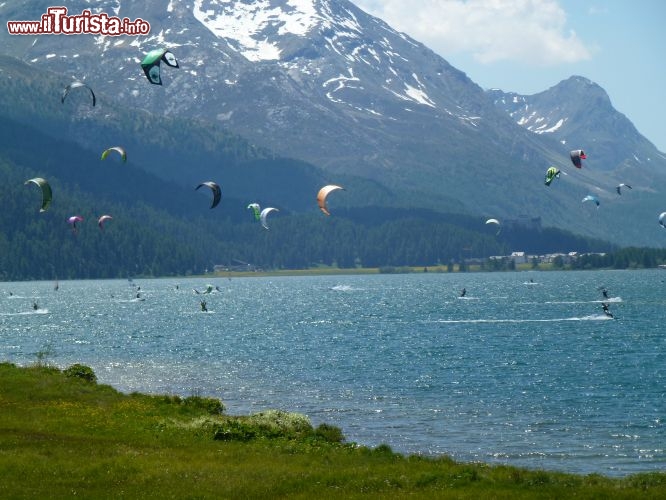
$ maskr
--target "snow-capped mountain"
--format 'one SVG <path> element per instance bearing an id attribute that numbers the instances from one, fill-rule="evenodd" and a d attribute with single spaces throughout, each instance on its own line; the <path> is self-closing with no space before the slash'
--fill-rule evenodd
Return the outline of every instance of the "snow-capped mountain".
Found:
<path id="1" fill-rule="evenodd" d="M 278 155 L 305 160 L 327 170 L 332 180 L 341 174 L 357 175 L 381 183 L 397 193 L 396 203 L 505 217 L 528 214 L 542 217 L 545 224 L 554 224 L 604 238 L 617 221 L 599 222 L 591 228 L 571 209 L 591 189 L 613 192 L 616 168 L 641 168 L 619 138 L 613 137 L 620 146 L 606 157 L 590 153 L 589 168 L 582 176 L 567 176 L 568 189 L 550 189 L 548 197 L 531 194 L 542 187 L 543 172 L 551 164 L 566 165 L 572 144 L 590 151 L 592 138 L 583 134 L 598 128 L 574 128 L 583 105 L 564 92 L 558 106 L 540 109 L 525 96 L 510 96 L 512 107 L 495 105 L 509 96 L 486 92 L 436 53 L 345 0 L 71 0 L 67 5 L 70 14 L 90 9 L 92 13 L 150 22 L 150 33 L 141 36 L 61 35 L 14 36 L 0 33 L 0 50 L 31 64 L 63 75 L 63 86 L 74 78 L 84 79 L 97 92 L 99 109 L 112 121 L 117 106 L 148 110 L 152 113 L 193 117 L 223 126 Z M 139 64 L 146 53 L 160 47 L 167 48 L 178 58 L 179 68 L 162 65 L 163 86 L 149 84 Z M 44 0 L 16 0 L 0 3 L 0 17 L 8 20 L 39 19 L 52 3 Z M 606 120 L 608 107 L 597 108 L 597 101 L 584 103 L 590 120 Z M 666 158 L 654 157 L 655 170 L 666 171 Z M 529 114 L 518 115 L 519 105 L 530 105 Z"/>
<path id="2" fill-rule="evenodd" d="M 512 129 L 511 121 L 491 104 L 479 86 L 423 45 L 398 32 L 379 19 L 370 16 L 346 0 L 263 0 L 254 2 L 211 0 L 149 0 L 145 2 L 114 0 L 88 1 L 76 0 L 69 4 L 69 14 L 88 8 L 93 12 L 150 21 L 150 33 L 145 36 L 1 36 L 6 51 L 25 61 L 87 82 L 116 102 L 164 113 L 179 113 L 215 121 L 280 154 L 304 159 L 337 172 L 350 171 L 396 184 L 415 175 L 411 167 L 433 176 L 441 167 L 442 159 L 483 135 L 502 143 L 502 127 Z M 145 53 L 157 47 L 168 47 L 180 61 L 180 69 L 163 68 L 163 87 L 149 85 L 139 65 Z M 2 3 L 0 13 L 7 19 L 38 19 L 50 4 L 44 0 Z M 537 147 L 528 134 L 511 134 L 512 150 L 527 159 Z"/>
<path id="3" fill-rule="evenodd" d="M 526 96 L 495 89 L 488 90 L 488 94 L 498 107 L 506 111 L 515 122 L 533 133 L 552 137 L 562 144 L 572 149 L 587 148 L 595 159 L 595 164 L 602 170 L 609 172 L 622 168 L 640 167 L 649 172 L 657 172 L 663 168 L 661 161 L 665 157 L 652 144 L 639 133 L 628 118 L 614 109 L 607 94 L 600 86 L 581 76 L 573 76 L 542 92 Z"/>

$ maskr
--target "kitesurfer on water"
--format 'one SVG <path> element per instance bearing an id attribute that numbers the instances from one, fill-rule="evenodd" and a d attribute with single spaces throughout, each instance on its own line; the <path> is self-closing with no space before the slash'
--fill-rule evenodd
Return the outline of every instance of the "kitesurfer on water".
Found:
<path id="1" fill-rule="evenodd" d="M 37 303 L 33 301 L 33 310 L 37 310 L 39 307 Z"/>
<path id="2" fill-rule="evenodd" d="M 613 318 L 613 314 L 610 311 L 608 307 L 608 304 L 604 303 L 602 303 L 602 307 L 605 314 L 610 317 Z"/>
<path id="3" fill-rule="evenodd" d="M 608 293 L 608 292 L 604 287 L 602 290 L 603 297 L 607 299 L 609 298 Z"/>
<path id="4" fill-rule="evenodd" d="M 465 297 L 467 292 L 466 293 L 466 288 L 464 288 L 461 290 L 460 297 Z"/>
<path id="5" fill-rule="evenodd" d="M 203 301 L 200 301 L 200 305 L 202 313 L 203 312 L 207 312 L 207 305 L 205 300 L 201 300 Z"/>

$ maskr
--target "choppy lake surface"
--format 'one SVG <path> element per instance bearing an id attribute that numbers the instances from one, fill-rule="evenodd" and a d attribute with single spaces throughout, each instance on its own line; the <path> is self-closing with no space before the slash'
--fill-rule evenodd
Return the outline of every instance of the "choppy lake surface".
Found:
<path id="1" fill-rule="evenodd" d="M 51 282 L 0 283 L 0 360 L 23 365 L 35 363 L 40 352 L 48 362 L 62 368 L 78 362 L 92 366 L 100 381 L 123 391 L 213 396 L 222 399 L 230 414 L 245 414 L 271 408 L 304 413 L 317 425 L 323 421 L 341 427 L 347 439 L 370 447 L 385 443 L 400 453 L 447 454 L 455 459 L 615 476 L 666 469 L 666 270 L 632 271 L 550 272 L 293 277 L 84 281 L 61 281 L 57 292 Z M 605 299 L 616 319 L 607 318 L 600 306 Z M 209 294 L 195 295 L 209 284 L 219 288 Z M 206 300 L 208 312 L 200 311 L 201 299 Z M 602 297 L 601 287 L 608 289 L 609 300 Z M 467 297 L 458 297 L 463 286 Z"/>

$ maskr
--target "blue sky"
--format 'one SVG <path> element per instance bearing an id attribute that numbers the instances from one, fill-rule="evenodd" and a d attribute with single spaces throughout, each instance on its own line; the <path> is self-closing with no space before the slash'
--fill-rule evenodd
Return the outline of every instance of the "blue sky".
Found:
<path id="1" fill-rule="evenodd" d="M 655 144 L 662 152 L 666 152 L 666 0 L 355 0 L 351 1 L 367 12 L 382 19 L 396 29 L 425 44 L 484 88 L 497 88 L 529 95 L 543 91 L 572 75 L 581 75 L 600 85 L 608 94 L 614 107 L 630 119 L 642 135 Z"/>

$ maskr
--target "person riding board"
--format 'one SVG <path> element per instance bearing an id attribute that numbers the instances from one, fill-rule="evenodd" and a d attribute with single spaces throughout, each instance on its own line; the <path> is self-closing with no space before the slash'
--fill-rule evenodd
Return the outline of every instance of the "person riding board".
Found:
<path id="1" fill-rule="evenodd" d="M 602 307 L 605 314 L 610 317 L 613 318 L 613 314 L 610 311 L 608 307 L 608 304 L 604 303 L 602 303 Z"/>
<path id="2" fill-rule="evenodd" d="M 207 312 L 207 305 L 205 300 L 201 300 L 203 301 L 200 301 L 200 305 L 202 313 L 203 312 Z"/>
<path id="3" fill-rule="evenodd" d="M 461 290 L 460 297 L 465 297 L 467 292 L 466 293 L 466 288 L 464 288 Z"/>

